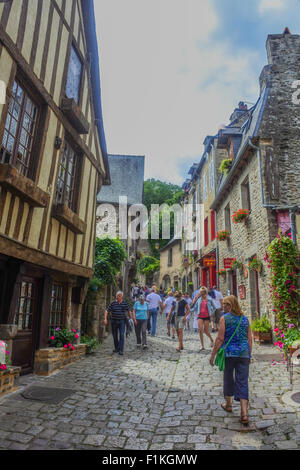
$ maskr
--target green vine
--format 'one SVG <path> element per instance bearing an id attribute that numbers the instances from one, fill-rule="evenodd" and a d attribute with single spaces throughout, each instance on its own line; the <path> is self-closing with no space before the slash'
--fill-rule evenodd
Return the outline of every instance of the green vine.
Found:
<path id="1" fill-rule="evenodd" d="M 160 270 L 160 261 L 153 257 L 149 256 L 144 256 L 143 258 L 137 261 L 137 271 L 142 274 L 149 275 L 151 275 Z"/>
<path id="2" fill-rule="evenodd" d="M 127 253 L 125 249 L 124 243 L 118 238 L 112 239 L 108 237 L 102 238 L 96 238 L 95 259 L 95 271 L 94 278 L 98 279 L 99 282 L 98 287 L 102 287 L 111 284 L 115 284 L 115 278 L 121 268 L 123 262 L 127 257 Z"/>
<path id="3" fill-rule="evenodd" d="M 295 245 L 289 237 L 283 237 L 280 232 L 269 246 L 268 251 L 264 260 L 268 262 L 268 268 L 270 268 L 272 273 L 272 281 L 271 288 L 274 307 L 273 311 L 276 315 L 277 323 L 280 329 L 286 329 L 291 322 L 298 326 L 299 322 L 299 290 L 297 284 L 297 260 L 298 254 Z"/>
<path id="4" fill-rule="evenodd" d="M 224 174 L 227 175 L 231 167 L 233 162 L 232 159 L 224 159 L 221 163 L 220 168 L 219 166 L 219 171 Z"/>

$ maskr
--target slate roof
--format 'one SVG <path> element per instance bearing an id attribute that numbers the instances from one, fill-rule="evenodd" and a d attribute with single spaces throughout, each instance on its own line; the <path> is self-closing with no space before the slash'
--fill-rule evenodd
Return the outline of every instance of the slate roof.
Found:
<path id="1" fill-rule="evenodd" d="M 119 196 L 126 196 L 128 199 L 128 205 L 137 204 L 143 204 L 144 172 L 144 164 L 145 156 L 115 155 L 108 154 L 108 162 L 110 170 L 111 180 L 111 186 L 103 186 L 97 197 L 97 203 L 104 203 L 119 204 Z"/>

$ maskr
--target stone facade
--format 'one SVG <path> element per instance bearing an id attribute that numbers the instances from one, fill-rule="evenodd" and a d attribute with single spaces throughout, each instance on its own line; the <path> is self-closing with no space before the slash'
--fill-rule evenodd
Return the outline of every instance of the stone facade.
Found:
<path id="1" fill-rule="evenodd" d="M 233 123 L 218 135 L 219 146 L 224 142 L 224 133 L 236 132 L 240 139 L 240 143 L 229 173 L 221 182 L 212 208 L 217 211 L 217 225 L 219 230 L 230 230 L 230 240 L 219 243 L 219 263 L 228 258 L 235 258 L 246 266 L 255 255 L 263 264 L 262 273 L 252 272 L 246 269 L 235 271 L 228 269 L 226 279 L 222 278 L 221 289 L 236 295 L 242 291 L 240 300 L 242 308 L 252 319 L 265 314 L 274 322 L 269 289 L 270 272 L 264 260 L 269 244 L 276 236 L 280 227 L 284 235 L 290 235 L 294 242 L 299 244 L 300 176 L 299 141 L 298 129 L 299 119 L 299 106 L 292 102 L 293 82 L 299 78 L 298 61 L 300 50 L 300 36 L 287 34 L 269 36 L 267 40 L 268 65 L 263 69 L 260 78 L 260 97 L 256 104 L 245 117 L 244 125 L 235 129 Z M 235 225 L 232 220 L 232 214 L 240 208 L 249 209 L 249 216 L 246 221 Z M 224 145 L 230 158 L 230 143 Z M 245 182 L 247 186 L 246 198 L 244 190 Z"/>
<path id="2" fill-rule="evenodd" d="M 166 289 L 171 286 L 177 289 L 181 289 L 182 283 L 183 268 L 182 259 L 181 240 L 176 240 L 172 239 L 160 252 L 160 270 L 159 285 Z"/>
<path id="3" fill-rule="evenodd" d="M 8 393 L 15 392 L 18 388 L 18 379 L 20 375 L 21 369 L 22 368 L 16 367 L 9 367 L 5 370 L 0 370 L 0 398 Z"/>
<path id="4" fill-rule="evenodd" d="M 75 362 L 81 359 L 85 356 L 86 352 L 86 344 L 80 344 L 75 346 L 75 350 L 71 350 L 63 348 L 53 348 L 41 349 L 36 352 L 35 358 L 35 362 L 34 371 L 36 375 L 44 376 L 48 376 L 57 370 L 61 369 L 68 364 Z"/>

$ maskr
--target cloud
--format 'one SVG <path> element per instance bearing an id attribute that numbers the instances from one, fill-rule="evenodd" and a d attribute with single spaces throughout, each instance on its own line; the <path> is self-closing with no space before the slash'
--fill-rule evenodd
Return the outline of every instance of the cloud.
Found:
<path id="1" fill-rule="evenodd" d="M 244 48 L 233 49 L 232 44 L 224 39 L 216 41 L 213 37 L 221 22 L 212 0 L 190 0 L 186 2 L 179 0 L 125 0 L 100 0 L 95 3 L 96 18 L 98 29 L 104 122 L 108 153 L 145 155 L 145 178 L 152 177 L 180 184 L 186 179 L 190 163 L 199 161 L 203 151 L 203 141 L 206 135 L 214 135 L 222 123 L 227 123 L 231 113 L 240 100 L 256 101 L 258 93 L 259 57 L 255 51 Z"/>
<path id="2" fill-rule="evenodd" d="M 278 10 L 278 11 L 286 9 L 287 5 L 287 4 L 286 0 L 260 0 L 258 7 L 258 12 L 262 15 L 267 12 L 273 11 L 274 10 Z"/>

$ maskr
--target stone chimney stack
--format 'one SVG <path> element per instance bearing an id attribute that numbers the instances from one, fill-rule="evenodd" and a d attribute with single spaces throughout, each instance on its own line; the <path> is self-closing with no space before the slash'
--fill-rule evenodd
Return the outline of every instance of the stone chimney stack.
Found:
<path id="1" fill-rule="evenodd" d="M 295 35 L 291 34 L 289 29 L 286 27 L 282 34 L 273 34 L 268 36 L 266 45 L 268 60 L 269 65 L 289 65 L 293 62 L 295 63 L 298 58 L 299 62 L 300 46 L 300 35 Z"/>

